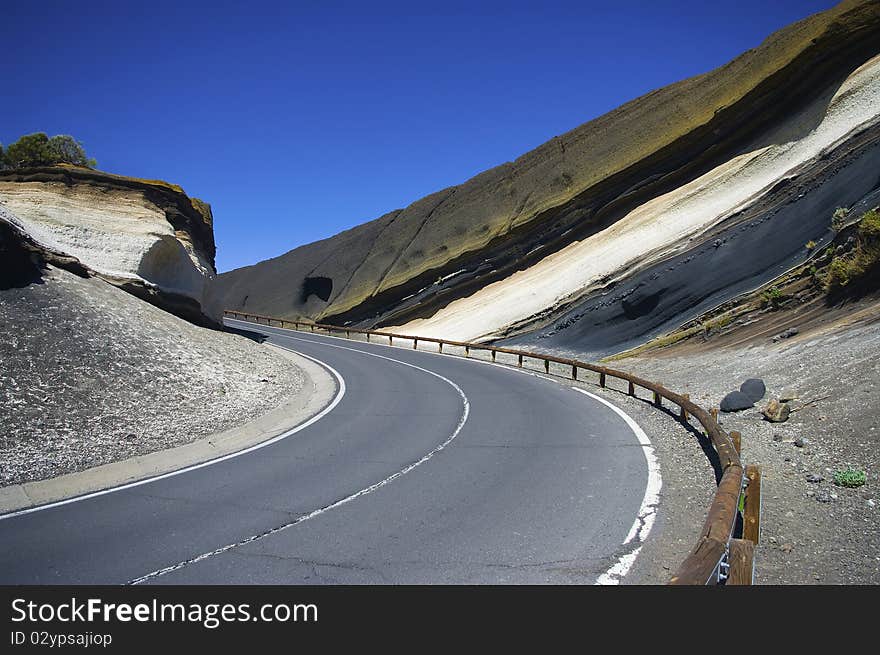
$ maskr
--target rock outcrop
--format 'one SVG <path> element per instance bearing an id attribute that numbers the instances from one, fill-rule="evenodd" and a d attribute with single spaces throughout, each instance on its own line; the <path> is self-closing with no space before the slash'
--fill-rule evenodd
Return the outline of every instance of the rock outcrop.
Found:
<path id="1" fill-rule="evenodd" d="M 876 186 L 880 152 L 880 2 L 851 0 L 774 33 L 764 43 L 714 71 L 659 89 L 552 140 L 520 158 L 329 239 L 304 246 L 282 256 L 218 276 L 210 306 L 339 323 L 392 327 L 397 331 L 459 339 L 500 339 L 602 355 L 645 339 L 781 272 L 800 256 L 807 240 L 823 241 L 834 208 L 856 202 Z"/>
<path id="2" fill-rule="evenodd" d="M 3 263 L 3 276 L 11 285 L 21 276 L 27 277 L 29 268 L 47 262 L 82 275 L 98 276 L 156 305 L 197 323 L 214 325 L 218 316 L 204 312 L 205 287 L 215 274 L 214 262 L 215 252 L 211 210 L 207 203 L 187 196 L 180 187 L 157 181 L 139 180 L 71 166 L 0 171 L 0 247 L 16 256 Z"/>

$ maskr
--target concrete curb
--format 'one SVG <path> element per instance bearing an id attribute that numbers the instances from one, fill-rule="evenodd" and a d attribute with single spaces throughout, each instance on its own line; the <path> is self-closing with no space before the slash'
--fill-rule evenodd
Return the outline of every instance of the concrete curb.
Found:
<path id="1" fill-rule="evenodd" d="M 321 366 L 288 350 L 266 343 L 272 350 L 296 364 L 304 373 L 303 389 L 286 403 L 247 423 L 184 445 L 122 460 L 45 480 L 31 482 L 0 488 L 0 514 L 29 508 L 79 496 L 142 480 L 208 461 L 252 446 L 272 438 L 308 420 L 323 410 L 334 398 L 337 385 L 332 375 Z"/>

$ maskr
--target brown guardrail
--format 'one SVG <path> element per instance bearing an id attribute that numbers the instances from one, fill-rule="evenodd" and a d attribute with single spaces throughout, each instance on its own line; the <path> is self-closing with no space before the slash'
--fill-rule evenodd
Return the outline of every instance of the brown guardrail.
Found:
<path id="1" fill-rule="evenodd" d="M 549 364 L 554 363 L 570 367 L 570 379 L 577 380 L 580 369 L 599 373 L 599 387 L 606 387 L 608 378 L 617 378 L 628 383 L 628 395 L 636 396 L 636 387 L 651 391 L 653 404 L 660 407 L 664 399 L 679 407 L 681 420 L 686 421 L 693 416 L 703 427 L 717 454 L 722 472 L 721 478 L 696 544 L 670 580 L 670 584 L 680 585 L 735 584 L 751 584 L 753 579 L 754 551 L 759 540 L 761 500 L 760 487 L 760 469 L 756 466 L 743 467 L 740 457 L 740 434 L 736 432 L 726 433 L 717 422 L 717 409 L 708 411 L 691 401 L 687 394 L 678 394 L 655 382 L 618 370 L 578 360 L 483 344 L 330 325 L 270 317 L 234 310 L 224 310 L 225 316 L 268 326 L 291 327 L 296 331 L 338 333 L 350 338 L 352 334 L 366 335 L 368 343 L 373 337 L 386 338 L 391 346 L 395 339 L 411 341 L 415 350 L 420 342 L 438 344 L 438 349 L 442 354 L 444 345 L 465 348 L 465 358 L 473 351 L 489 351 L 493 362 L 499 352 L 517 356 L 517 366 L 522 367 L 525 360 L 543 360 L 545 373 L 551 373 Z M 738 520 L 742 515 L 742 538 L 735 538 Z"/>

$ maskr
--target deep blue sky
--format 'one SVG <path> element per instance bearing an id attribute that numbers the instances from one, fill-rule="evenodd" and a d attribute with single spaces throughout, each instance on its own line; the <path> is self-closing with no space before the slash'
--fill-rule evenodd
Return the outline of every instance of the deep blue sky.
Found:
<path id="1" fill-rule="evenodd" d="M 102 170 L 175 182 L 213 205 L 220 271 L 257 262 L 373 218 L 520 155 L 543 142 L 648 91 L 721 65 L 784 25 L 834 5 L 832 0 L 784 0 L 597 2 L 402 2 L 398 3 L 268 2 L 20 2 L 2 1 L 3 64 L 0 68 L 0 144 L 34 131 L 71 134 L 81 140 Z"/>

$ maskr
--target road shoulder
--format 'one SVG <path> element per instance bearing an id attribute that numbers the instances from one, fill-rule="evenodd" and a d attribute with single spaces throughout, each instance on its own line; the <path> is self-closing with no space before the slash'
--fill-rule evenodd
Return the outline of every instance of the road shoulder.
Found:
<path id="1" fill-rule="evenodd" d="M 286 402 L 254 420 L 184 445 L 139 456 L 48 479 L 0 488 L 0 514 L 23 510 L 133 483 L 202 463 L 252 447 L 275 437 L 315 416 L 331 403 L 337 391 L 337 382 L 326 369 L 313 361 L 283 348 L 266 344 L 274 352 L 292 362 L 302 370 L 305 378 L 302 390 Z"/>

